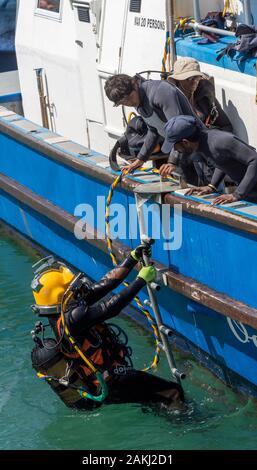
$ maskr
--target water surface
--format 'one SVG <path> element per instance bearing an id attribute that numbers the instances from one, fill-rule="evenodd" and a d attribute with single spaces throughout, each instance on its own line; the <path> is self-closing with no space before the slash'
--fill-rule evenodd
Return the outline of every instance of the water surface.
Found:
<path id="1" fill-rule="evenodd" d="M 29 247 L 14 240 L 0 229 L 0 312 L 1 316 L 0 329 L 0 449 L 53 449 L 64 450 L 77 449 L 81 450 L 114 449 L 133 450 L 220 449 L 257 449 L 257 410 L 256 401 L 231 391 L 210 373 L 200 366 L 190 357 L 177 352 L 176 359 L 179 367 L 187 372 L 187 378 L 184 384 L 187 400 L 187 410 L 161 413 L 133 404 L 104 406 L 92 412 L 79 412 L 68 409 L 64 405 L 52 391 L 49 386 L 37 378 L 31 366 L 30 353 L 33 345 L 30 335 L 35 319 L 29 307 L 33 301 L 30 286 L 32 275 L 32 264 L 39 259 L 38 254 Z M 130 343 L 133 348 L 135 365 L 140 368 L 151 361 L 154 349 L 151 336 L 126 317 L 121 317 L 116 321 L 128 332 Z M 158 373 L 168 378 L 168 369 L 163 356 Z"/>

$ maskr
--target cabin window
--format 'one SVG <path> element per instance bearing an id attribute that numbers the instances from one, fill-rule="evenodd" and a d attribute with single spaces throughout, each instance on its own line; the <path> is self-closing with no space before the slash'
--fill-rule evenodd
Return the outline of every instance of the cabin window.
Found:
<path id="1" fill-rule="evenodd" d="M 142 0 L 130 0 L 130 6 L 129 10 L 130 12 L 139 13 L 141 12 L 141 6 Z"/>
<path id="2" fill-rule="evenodd" d="M 57 13 L 61 12 L 60 11 L 60 0 L 38 0 L 38 8 L 41 9 L 52 12 Z"/>
<path id="3" fill-rule="evenodd" d="M 36 8 L 35 13 L 36 15 L 48 17 L 53 19 L 57 19 L 59 20 L 61 18 L 62 0 L 36 0 Z"/>

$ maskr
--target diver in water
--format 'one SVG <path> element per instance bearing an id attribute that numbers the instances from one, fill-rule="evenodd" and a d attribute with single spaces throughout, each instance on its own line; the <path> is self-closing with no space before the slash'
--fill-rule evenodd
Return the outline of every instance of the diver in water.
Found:
<path id="1" fill-rule="evenodd" d="M 32 309 L 40 317 L 47 317 L 55 338 L 44 338 L 45 325 L 38 321 L 32 334 L 35 344 L 32 354 L 32 364 L 38 373 L 39 377 L 47 381 L 52 388 L 67 406 L 79 409 L 90 409 L 103 403 L 139 403 L 160 402 L 168 406 L 181 403 L 184 399 L 182 387 L 178 384 L 155 376 L 146 372 L 134 370 L 131 358 L 132 350 L 127 344 L 127 337 L 124 331 L 116 325 L 105 322 L 118 315 L 133 299 L 144 286 L 155 279 L 156 271 L 153 265 L 142 267 L 134 281 L 126 288 L 108 298 L 103 298 L 121 284 L 145 253 L 149 256 L 151 252 L 150 244 L 142 244 L 130 253 L 125 260 L 96 283 L 91 283 L 82 272 L 77 275 L 64 264 L 50 257 L 42 261 L 31 284 L 35 301 Z"/>

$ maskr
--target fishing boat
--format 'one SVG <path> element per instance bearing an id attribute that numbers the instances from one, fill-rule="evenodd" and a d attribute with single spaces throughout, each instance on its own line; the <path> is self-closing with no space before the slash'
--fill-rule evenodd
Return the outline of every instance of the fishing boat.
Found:
<path id="1" fill-rule="evenodd" d="M 233 123 L 235 133 L 253 146 L 257 146 L 256 125 L 256 59 L 251 58 L 242 63 L 225 56 L 217 63 L 217 52 L 235 39 L 232 31 L 214 29 L 219 38 L 216 43 L 199 44 L 199 35 L 203 30 L 214 33 L 212 29 L 202 25 L 201 20 L 210 11 L 220 11 L 220 1 L 110 0 L 79 1 L 67 0 L 19 0 L 16 33 L 16 50 L 24 116 L 6 106 L 0 107 L 0 217 L 2 222 L 20 234 L 84 272 L 93 280 L 99 279 L 113 265 L 105 232 L 105 209 L 110 186 L 117 180 L 117 174 L 111 169 L 108 156 L 115 142 L 124 132 L 126 119 L 130 110 L 114 108 L 105 96 L 104 85 L 107 78 L 116 73 L 140 73 L 151 78 L 160 78 L 161 65 L 171 70 L 174 57 L 192 56 L 199 61 L 202 71 L 214 77 L 217 97 Z M 150 170 L 143 172 L 138 171 L 122 180 L 112 195 L 113 208 L 110 235 L 113 240 L 111 251 L 121 261 L 139 242 L 142 234 L 155 238 L 153 257 L 158 270 L 161 289 L 157 297 L 163 323 L 171 334 L 170 340 L 179 348 L 189 353 L 231 387 L 249 395 L 257 396 L 257 301 L 255 281 L 257 273 L 257 205 L 243 201 L 215 207 L 211 204 L 215 196 L 187 196 L 177 180 L 169 182 L 169 191 L 156 191 L 156 184 L 160 185 L 160 177 Z M 254 2 L 235 0 L 229 17 L 248 24 L 257 23 L 257 6 Z M 150 212 L 153 222 L 150 228 L 145 225 Z M 139 322 L 142 318 L 132 308 L 131 313 Z M 175 24 L 184 26 L 172 34 Z M 138 224 L 137 211 L 140 205 L 141 209 Z M 142 297 L 147 302 L 147 290 Z"/>

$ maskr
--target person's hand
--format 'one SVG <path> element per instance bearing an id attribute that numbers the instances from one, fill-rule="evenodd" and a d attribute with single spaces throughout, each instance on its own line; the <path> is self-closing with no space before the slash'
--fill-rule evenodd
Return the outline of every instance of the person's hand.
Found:
<path id="1" fill-rule="evenodd" d="M 205 195 L 213 193 L 213 189 L 208 186 L 203 186 L 201 187 L 194 187 L 188 190 L 188 191 L 184 194 L 189 196 L 193 194 L 201 195 Z"/>
<path id="2" fill-rule="evenodd" d="M 159 172 L 162 177 L 166 177 L 172 174 L 176 169 L 176 165 L 175 165 L 171 163 L 166 163 L 162 165 L 161 166 Z"/>
<path id="3" fill-rule="evenodd" d="M 148 266 L 146 266 L 141 269 L 137 277 L 142 279 L 145 280 L 146 283 L 149 283 L 155 280 L 157 273 L 155 267 L 152 265 Z"/>
<path id="4" fill-rule="evenodd" d="M 220 205 L 228 203 L 236 202 L 238 199 L 232 194 L 223 194 L 214 199 L 214 202 L 213 200 L 212 205 Z"/>
<path id="5" fill-rule="evenodd" d="M 135 170 L 143 165 L 143 161 L 138 159 L 136 159 L 132 164 L 124 166 L 122 169 L 122 173 L 123 175 L 128 174 L 130 174 L 134 172 Z"/>
<path id="6" fill-rule="evenodd" d="M 138 261 L 143 258 L 143 255 L 146 255 L 148 259 L 149 258 L 151 257 L 151 252 L 152 252 L 150 243 L 142 243 L 131 252 L 131 256 L 137 261 Z"/>

